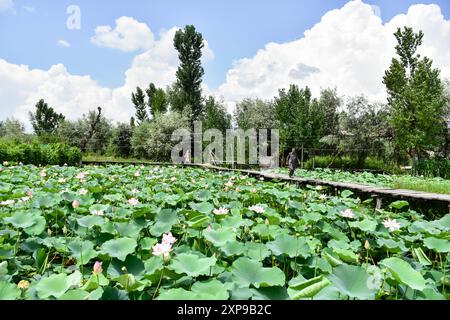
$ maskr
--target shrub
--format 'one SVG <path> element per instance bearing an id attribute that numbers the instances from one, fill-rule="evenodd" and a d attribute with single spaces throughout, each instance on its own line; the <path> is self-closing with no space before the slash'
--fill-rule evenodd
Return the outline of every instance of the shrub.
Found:
<path id="1" fill-rule="evenodd" d="M 385 170 L 387 166 L 382 160 L 374 158 L 368 157 L 365 160 L 363 165 L 359 165 L 357 159 L 353 159 L 347 156 L 343 157 L 323 156 L 316 156 L 307 160 L 304 165 L 306 169 L 313 169 L 313 162 L 314 164 L 314 168 L 322 168 L 345 169 L 358 169 L 381 170 Z"/>
<path id="2" fill-rule="evenodd" d="M 65 164 L 70 165 L 79 165 L 81 160 L 81 153 L 79 149 L 65 144 L 56 143 L 54 144 L 40 144 L 36 143 L 28 144 L 15 144 L 0 142 L 0 162 L 7 161 L 18 163 L 40 165 L 61 165 Z"/>
<path id="3" fill-rule="evenodd" d="M 414 169 L 415 174 L 422 175 L 428 177 L 441 177 L 445 179 L 450 179 L 450 159 L 431 159 L 427 160 L 423 160 L 418 162 Z"/>

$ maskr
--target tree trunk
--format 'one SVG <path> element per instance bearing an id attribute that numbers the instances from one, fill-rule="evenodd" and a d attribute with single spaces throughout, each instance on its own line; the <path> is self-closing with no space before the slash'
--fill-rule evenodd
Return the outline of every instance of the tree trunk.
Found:
<path id="1" fill-rule="evenodd" d="M 99 122 L 100 122 L 102 109 L 100 108 L 102 107 L 98 107 L 98 114 L 95 120 L 91 124 L 91 126 L 89 130 L 83 140 L 80 146 L 80 148 L 81 152 L 85 152 L 88 144 L 92 138 L 95 132 L 95 130 Z"/>

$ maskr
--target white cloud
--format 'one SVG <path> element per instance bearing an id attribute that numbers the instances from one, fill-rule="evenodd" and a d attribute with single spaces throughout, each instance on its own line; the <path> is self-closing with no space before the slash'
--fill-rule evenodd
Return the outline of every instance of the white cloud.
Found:
<path id="1" fill-rule="evenodd" d="M 71 46 L 70 43 L 65 40 L 58 40 L 57 43 L 60 47 L 65 47 L 67 48 Z"/>
<path id="2" fill-rule="evenodd" d="M 139 50 L 148 50 L 153 45 L 154 39 L 153 34 L 149 27 L 145 23 L 141 23 L 130 17 L 123 16 L 116 20 L 116 25 L 114 29 L 108 25 L 98 26 L 95 31 L 95 35 L 91 39 L 92 43 L 98 46 L 116 49 L 126 52 L 131 52 Z"/>
<path id="3" fill-rule="evenodd" d="M 14 5 L 12 0 L 0 0 L 0 13 L 9 11 L 14 12 Z"/>
<path id="4" fill-rule="evenodd" d="M 421 53 L 433 59 L 435 67 L 440 67 L 443 77 L 450 77 L 450 67 L 447 62 L 450 55 L 450 21 L 444 19 L 437 5 L 415 5 L 410 7 L 407 13 L 398 15 L 384 25 L 371 6 L 358 0 L 350 2 L 343 7 L 329 12 L 313 27 L 297 40 L 285 43 L 269 43 L 253 57 L 237 60 L 227 74 L 226 82 L 212 93 L 223 98 L 230 111 L 238 100 L 247 97 L 272 98 L 279 89 L 294 83 L 300 86 L 310 86 L 314 95 L 318 94 L 321 88 L 337 87 L 339 93 L 352 96 L 363 93 L 372 99 L 385 99 L 385 93 L 382 78 L 394 54 L 395 39 L 393 33 L 397 26 L 412 25 L 416 30 L 423 29 L 425 36 Z M 150 81 L 162 87 L 173 83 L 179 62 L 177 53 L 173 46 L 173 37 L 178 27 L 161 31 L 157 39 L 152 32 L 145 51 L 135 56 L 129 68 L 124 75 L 124 84 L 116 88 L 103 88 L 89 76 L 72 75 L 62 64 L 54 65 L 48 70 L 31 69 L 27 66 L 11 64 L 0 58 L 0 119 L 12 114 L 28 124 L 28 113 L 39 99 L 43 98 L 59 112 L 63 113 L 71 120 L 101 105 L 107 118 L 117 121 L 127 121 L 135 113 L 130 100 L 131 92 L 138 86 L 147 87 Z M 212 52 L 207 45 L 204 51 L 204 61 L 214 58 Z M 204 94 L 211 93 L 210 89 L 204 84 Z M 138 29 L 142 29 L 138 22 Z"/>
<path id="5" fill-rule="evenodd" d="M 173 83 L 176 78 L 175 74 L 179 63 L 178 54 L 173 45 L 173 38 L 178 27 L 160 31 L 158 40 L 154 41 L 149 49 L 134 58 L 129 69 L 125 73 L 125 81 L 123 86 L 114 89 L 102 87 L 89 76 L 79 76 L 70 74 L 64 65 L 60 64 L 54 65 L 48 70 L 31 69 L 27 66 L 11 64 L 0 58 L 0 84 L 1 118 L 12 115 L 24 122 L 30 130 L 28 112 L 32 110 L 39 99 L 45 99 L 57 112 L 61 112 L 69 119 L 75 119 L 98 106 L 102 106 L 106 117 L 115 121 L 127 121 L 135 113 L 131 101 L 131 93 L 138 86 L 145 88 L 153 81 L 157 86 L 164 87 Z M 206 42 L 204 53 L 204 61 L 210 60 L 213 55 Z"/>
<path id="6" fill-rule="evenodd" d="M 383 24 L 378 11 L 372 6 L 358 0 L 349 2 L 341 8 L 330 11 L 323 16 L 320 22 L 304 33 L 303 37 L 291 42 L 283 43 L 269 43 L 252 57 L 237 60 L 227 74 L 225 83 L 219 87 L 216 94 L 223 96 L 230 105 L 246 97 L 272 98 L 280 88 L 287 87 L 292 83 L 302 87 L 308 85 L 317 96 L 321 88 L 337 87 L 339 93 L 350 96 L 364 94 L 372 99 L 385 100 L 385 88 L 382 82 L 382 78 L 394 55 L 395 39 L 393 34 L 398 26 L 411 25 L 416 31 L 420 29 L 424 31 L 425 37 L 420 52 L 434 60 L 434 66 L 441 68 L 443 77 L 450 77 L 450 67 L 447 62 L 450 55 L 450 21 L 444 19 L 439 7 L 435 5 L 414 5 L 409 8 L 408 12 L 397 16 L 387 23 Z"/>

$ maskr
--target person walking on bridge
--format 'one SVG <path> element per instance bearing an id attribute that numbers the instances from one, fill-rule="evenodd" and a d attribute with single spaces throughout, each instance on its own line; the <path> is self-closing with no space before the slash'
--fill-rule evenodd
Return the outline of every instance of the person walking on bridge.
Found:
<path id="1" fill-rule="evenodd" d="M 293 177 L 298 164 L 298 158 L 295 147 L 294 149 L 293 147 L 292 150 L 288 155 L 287 160 L 289 167 L 289 177 Z"/>

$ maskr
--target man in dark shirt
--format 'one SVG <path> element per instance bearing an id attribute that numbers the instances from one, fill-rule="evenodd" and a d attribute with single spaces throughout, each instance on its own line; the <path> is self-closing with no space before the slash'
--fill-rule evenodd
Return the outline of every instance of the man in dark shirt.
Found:
<path id="1" fill-rule="evenodd" d="M 289 167 L 289 177 L 293 177 L 295 171 L 297 167 L 298 161 L 298 156 L 297 156 L 295 148 L 292 148 L 292 150 L 288 155 L 287 159 Z"/>

